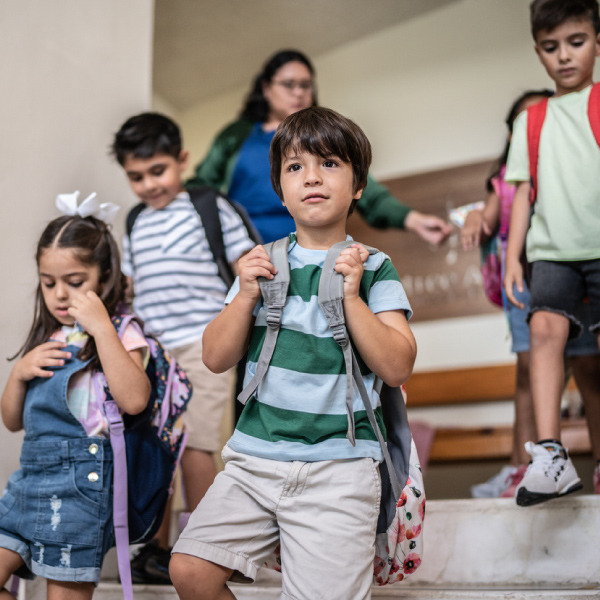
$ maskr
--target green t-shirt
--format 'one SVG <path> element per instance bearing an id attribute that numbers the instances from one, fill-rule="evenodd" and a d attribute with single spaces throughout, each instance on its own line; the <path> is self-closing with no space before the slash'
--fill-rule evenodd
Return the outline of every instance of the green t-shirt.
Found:
<path id="1" fill-rule="evenodd" d="M 600 258 L 600 149 L 592 132 L 587 111 L 591 86 L 581 91 L 550 99 L 540 138 L 538 162 L 538 190 L 526 243 L 527 258 L 531 262 L 538 260 L 577 261 Z M 505 180 L 511 182 L 530 181 L 527 136 L 527 115 L 524 111 L 515 122 L 507 164 Z"/>

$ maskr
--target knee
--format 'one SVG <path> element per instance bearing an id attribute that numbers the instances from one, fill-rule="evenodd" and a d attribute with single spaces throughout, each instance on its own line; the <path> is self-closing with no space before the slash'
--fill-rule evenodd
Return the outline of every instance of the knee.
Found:
<path id="1" fill-rule="evenodd" d="M 176 553 L 171 556 L 169 563 L 169 574 L 173 584 L 177 591 L 179 591 L 180 587 L 193 576 L 193 566 L 186 555 Z"/>
<path id="2" fill-rule="evenodd" d="M 226 570 L 214 564 L 194 556 L 178 553 L 173 553 L 169 565 L 169 573 L 173 584 L 181 600 L 191 599 L 196 600 L 208 600 L 218 597 L 221 590 L 225 587 L 228 577 Z"/>
<path id="3" fill-rule="evenodd" d="M 537 311 L 532 316 L 530 322 L 530 345 L 532 348 L 536 346 L 555 345 L 564 345 L 568 337 L 570 325 L 568 318 L 558 314 L 544 311 Z"/>

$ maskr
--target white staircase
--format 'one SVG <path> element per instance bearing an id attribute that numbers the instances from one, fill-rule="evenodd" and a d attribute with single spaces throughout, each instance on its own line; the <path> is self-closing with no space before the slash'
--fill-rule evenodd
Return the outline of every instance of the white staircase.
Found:
<path id="1" fill-rule="evenodd" d="M 373 598 L 391 598 L 402 600 L 567 600 L 575 599 L 600 600 L 600 496 L 583 496 L 579 495 L 527 508 L 518 508 L 512 499 L 469 500 L 441 500 L 428 502 L 425 524 L 425 553 L 422 565 L 408 580 L 393 586 L 373 589 Z M 280 595 L 278 575 L 268 571 L 253 586 L 230 585 L 238 600 L 277 600 Z M 136 600 L 177 600 L 176 593 L 168 586 L 133 586 Z M 95 600 L 123 600 L 119 584 L 106 581 L 101 584 L 95 594 Z M 25 600 L 37 600 L 45 597 L 45 589 L 36 584 L 27 584 Z"/>

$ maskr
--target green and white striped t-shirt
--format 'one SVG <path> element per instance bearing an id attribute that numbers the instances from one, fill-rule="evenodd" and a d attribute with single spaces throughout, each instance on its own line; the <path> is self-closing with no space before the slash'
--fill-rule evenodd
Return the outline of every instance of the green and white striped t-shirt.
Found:
<path id="1" fill-rule="evenodd" d="M 280 332 L 273 357 L 266 375 L 257 392 L 248 402 L 228 443 L 232 449 L 255 456 L 284 461 L 296 460 L 311 461 L 367 457 L 382 460 L 381 450 L 370 425 L 359 394 L 354 385 L 354 411 L 356 428 L 356 446 L 352 446 L 346 437 L 348 424 L 345 401 L 346 379 L 343 355 L 318 305 L 318 285 L 326 251 L 301 248 L 292 233 L 289 246 L 290 284 Z M 412 311 L 395 269 L 387 256 L 380 252 L 367 259 L 361 283 L 360 296 L 374 313 L 393 310 L 405 310 L 408 319 Z M 249 350 L 245 379 L 246 385 L 254 374 L 266 330 L 265 310 L 258 310 Z M 375 376 L 358 357 L 365 383 L 380 424 L 383 430 L 378 394 L 373 390 Z M 230 302 L 239 290 L 237 279 L 225 302 Z"/>

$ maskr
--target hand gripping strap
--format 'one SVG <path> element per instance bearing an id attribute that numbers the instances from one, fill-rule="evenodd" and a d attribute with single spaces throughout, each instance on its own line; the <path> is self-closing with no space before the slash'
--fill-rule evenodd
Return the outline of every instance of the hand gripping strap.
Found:
<path id="1" fill-rule="evenodd" d="M 318 303 L 332 331 L 334 339 L 342 348 L 346 370 L 346 406 L 348 423 L 347 438 L 354 447 L 355 444 L 355 424 L 353 406 L 353 356 L 345 321 L 343 306 L 343 275 L 334 270 L 337 258 L 344 249 L 350 247 L 354 242 L 350 239 L 333 245 L 328 251 L 323 266 L 319 283 L 318 294 Z M 370 254 L 376 254 L 377 250 L 370 247 L 366 247 Z"/>
<path id="2" fill-rule="evenodd" d="M 264 245 L 264 247 L 277 271 L 273 279 L 259 278 L 259 283 L 263 300 L 263 310 L 266 311 L 267 330 L 258 361 L 255 374 L 251 380 L 238 396 L 238 400 L 243 404 L 253 395 L 262 381 L 266 373 L 273 355 L 281 324 L 283 309 L 286 302 L 290 278 L 288 256 L 289 238 L 286 237 Z"/>

